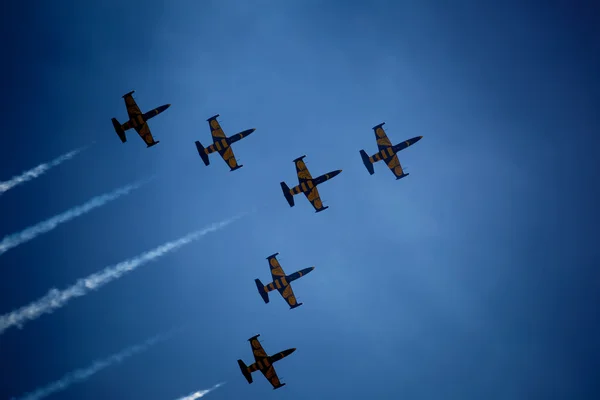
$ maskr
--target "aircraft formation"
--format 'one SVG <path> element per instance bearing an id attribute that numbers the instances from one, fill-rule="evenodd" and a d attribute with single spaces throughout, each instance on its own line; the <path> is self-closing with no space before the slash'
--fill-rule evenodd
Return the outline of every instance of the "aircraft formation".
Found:
<path id="1" fill-rule="evenodd" d="M 374 175 L 374 164 L 383 160 L 397 180 L 409 176 L 403 170 L 397 153 L 418 142 L 423 136 L 418 136 L 393 145 L 383 128 L 385 121 L 373 127 L 378 148 L 378 152 L 370 156 L 363 149 L 359 152 L 363 163 L 370 175 Z M 280 183 L 283 194 L 290 207 L 295 207 L 294 196 L 303 193 L 318 214 L 329 207 L 323 205 L 317 186 L 337 176 L 342 170 L 335 170 L 313 178 L 303 160 L 306 155 L 293 159 L 299 184 L 290 189 L 284 181 Z M 200 157 L 206 166 L 210 165 L 209 155 L 217 151 L 232 172 L 244 166 L 238 164 L 231 145 L 253 133 L 255 128 L 248 129 L 229 137 L 225 134 L 218 121 L 219 113 L 207 119 L 213 141 L 208 147 L 204 147 L 199 140 L 194 143 Z M 259 279 L 254 279 L 259 294 L 266 304 L 270 301 L 268 293 L 276 290 L 293 310 L 304 303 L 298 303 L 290 283 L 311 272 L 316 267 L 311 267 L 286 275 L 277 258 L 279 252 L 267 257 L 270 269 L 272 281 L 265 286 Z M 165 104 L 143 114 L 133 97 L 134 90 L 123 95 L 129 119 L 123 125 L 115 118 L 111 118 L 115 131 L 124 144 L 127 140 L 125 132 L 133 127 L 149 148 L 159 143 L 154 138 L 148 125 L 149 120 L 169 108 L 171 104 Z M 265 351 L 258 339 L 260 333 L 249 339 L 255 362 L 248 366 L 241 359 L 237 360 L 242 374 L 250 385 L 253 381 L 252 373 L 259 370 L 271 384 L 274 390 L 286 385 L 280 381 L 273 364 L 293 353 L 297 349 L 291 348 L 269 356 Z"/>

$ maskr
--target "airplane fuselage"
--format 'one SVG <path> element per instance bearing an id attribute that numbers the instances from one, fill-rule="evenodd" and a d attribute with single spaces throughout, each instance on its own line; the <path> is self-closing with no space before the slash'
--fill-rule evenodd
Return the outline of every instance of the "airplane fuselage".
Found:
<path id="1" fill-rule="evenodd" d="M 395 155 L 400 151 L 414 144 L 420 140 L 423 136 L 418 136 L 405 141 L 399 143 L 395 145 L 381 150 L 377 153 L 370 157 L 369 156 L 369 161 L 372 163 L 382 160 L 387 160 Z"/>
<path id="2" fill-rule="evenodd" d="M 291 190 L 294 194 L 305 193 L 309 193 L 313 187 L 318 185 L 326 181 L 331 179 L 339 174 L 342 170 L 336 170 L 312 179 L 306 180 L 302 182 L 298 185 L 292 188 Z"/>
<path id="3" fill-rule="evenodd" d="M 144 125 L 148 120 L 156 116 L 164 111 L 170 107 L 170 104 L 165 104 L 141 115 L 137 115 L 133 118 L 130 118 L 129 123 L 130 123 L 130 127 L 135 129 L 140 127 Z"/>
<path id="4" fill-rule="evenodd" d="M 265 291 L 268 292 L 286 287 L 290 283 L 295 280 L 311 272 L 315 267 L 309 267 L 286 276 L 281 277 L 276 279 L 272 282 L 266 285 L 264 288 Z"/>
<path id="5" fill-rule="evenodd" d="M 204 150 L 204 153 L 208 155 L 216 151 L 221 151 L 226 149 L 232 144 L 253 133 L 257 129 L 253 128 L 236 134 L 230 137 L 222 138 L 218 139 L 214 138 L 213 143 Z"/>
<path id="6" fill-rule="evenodd" d="M 278 353 L 263 359 L 257 361 L 249 366 L 248 365 L 249 372 L 262 371 L 266 370 L 274 363 L 288 356 L 294 352 L 297 348 L 291 348 Z"/>

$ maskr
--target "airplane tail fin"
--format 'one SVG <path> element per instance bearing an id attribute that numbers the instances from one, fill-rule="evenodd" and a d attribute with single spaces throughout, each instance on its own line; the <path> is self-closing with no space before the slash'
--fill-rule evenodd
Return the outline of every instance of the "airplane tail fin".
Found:
<path id="1" fill-rule="evenodd" d="M 369 157 L 364 150 L 360 150 L 360 153 L 363 163 L 370 174 L 371 175 L 375 174 L 374 173 L 374 170 L 373 165 L 370 160 Z"/>
<path id="2" fill-rule="evenodd" d="M 294 201 L 293 196 L 289 188 L 285 182 L 280 182 L 281 187 L 284 195 L 290 207 L 293 207 L 294 205 Z"/>
<path id="3" fill-rule="evenodd" d="M 250 372 L 249 372 L 248 368 L 245 364 L 241 359 L 238 359 L 237 361 L 241 370 L 242 373 L 250 385 L 253 381 L 253 379 Z"/>
<path id="4" fill-rule="evenodd" d="M 397 177 L 396 180 L 398 180 L 408 176 L 410 174 L 408 173 L 403 173 L 402 175 Z"/>
<path id="5" fill-rule="evenodd" d="M 278 389 L 286 385 L 286 383 L 281 383 L 280 385 L 273 387 L 273 391 L 274 390 Z"/>
<path id="6" fill-rule="evenodd" d="M 112 118 L 112 123 L 115 130 L 115 131 L 119 137 L 123 144 L 124 143 L 126 142 L 126 136 L 121 124 L 119 122 L 116 118 Z"/>
<path id="7" fill-rule="evenodd" d="M 147 148 L 148 148 L 152 147 L 156 145 L 161 141 L 154 141 L 153 143 L 149 144 L 147 144 Z"/>
<path id="8" fill-rule="evenodd" d="M 208 159 L 208 154 L 206 154 L 205 149 L 199 141 L 196 141 L 195 144 L 198 152 L 201 158 L 207 167 L 210 163 L 209 158 Z"/>
<path id="9" fill-rule="evenodd" d="M 255 279 L 255 281 L 258 291 L 265 303 L 269 303 L 269 299 L 268 294 L 264 289 L 264 285 L 262 283 L 259 279 Z"/>

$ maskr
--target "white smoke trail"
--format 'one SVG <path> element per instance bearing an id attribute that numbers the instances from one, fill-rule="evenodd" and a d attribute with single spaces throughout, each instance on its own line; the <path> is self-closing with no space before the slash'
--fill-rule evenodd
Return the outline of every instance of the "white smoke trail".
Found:
<path id="1" fill-rule="evenodd" d="M 134 355 L 142 352 L 159 342 L 167 340 L 172 336 L 174 332 L 164 334 L 160 334 L 153 337 L 140 344 L 132 346 L 101 360 L 97 360 L 87 367 L 70 372 L 60 379 L 45 386 L 37 389 L 24 395 L 19 400 L 39 400 L 57 392 L 65 390 L 75 383 L 79 383 L 85 381 L 98 372 L 124 360 Z M 14 396 L 11 400 L 17 400 Z"/>
<path id="2" fill-rule="evenodd" d="M 174 241 L 168 242 L 135 257 L 112 266 L 107 267 L 101 271 L 79 280 L 73 285 L 62 291 L 53 288 L 43 297 L 21 308 L 4 315 L 0 316 L 0 334 L 12 326 L 16 326 L 20 328 L 28 321 L 34 320 L 46 313 L 51 313 L 55 310 L 64 306 L 73 298 L 84 296 L 93 290 L 97 290 L 106 284 L 117 279 L 126 273 L 134 270 L 143 265 L 196 240 L 208 233 L 218 231 L 246 214 L 242 214 L 221 222 L 213 224 L 201 230 L 193 232 Z"/>
<path id="3" fill-rule="evenodd" d="M 89 212 L 94 209 L 102 206 L 109 202 L 117 199 L 140 187 L 151 179 L 151 178 L 119 188 L 112 192 L 97 196 L 91 199 L 82 205 L 76 206 L 60 214 L 54 216 L 33 226 L 27 228 L 21 231 L 4 237 L 0 243 L 0 255 L 11 249 L 31 240 L 42 234 L 49 232 L 59 225 Z"/>
<path id="4" fill-rule="evenodd" d="M 9 180 L 4 182 L 0 182 L 0 195 L 18 185 L 36 178 L 43 174 L 53 167 L 57 166 L 66 161 L 72 158 L 79 153 L 85 150 L 90 146 L 85 146 L 64 154 L 47 163 L 43 163 L 30 170 L 26 171 L 19 175 L 13 177 Z"/>
<path id="5" fill-rule="evenodd" d="M 221 386 L 225 384 L 226 383 L 220 383 L 207 390 L 202 390 L 191 393 L 189 395 L 176 399 L 177 400 L 195 400 L 205 396 L 207 394 Z"/>

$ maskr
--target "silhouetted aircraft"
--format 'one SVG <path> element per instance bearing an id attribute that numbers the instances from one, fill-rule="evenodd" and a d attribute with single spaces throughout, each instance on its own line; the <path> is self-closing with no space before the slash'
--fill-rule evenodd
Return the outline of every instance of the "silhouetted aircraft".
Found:
<path id="1" fill-rule="evenodd" d="M 379 150 L 379 152 L 370 157 L 366 153 L 364 150 L 360 150 L 360 153 L 362 160 L 370 175 L 374 175 L 373 163 L 382 160 L 386 163 L 388 167 L 396 177 L 397 180 L 410 175 L 404 172 L 396 153 L 419 141 L 424 136 L 418 136 L 392 146 L 392 145 L 386 133 L 382 127 L 386 123 L 384 122 L 372 128 L 374 130 Z"/>
<path id="2" fill-rule="evenodd" d="M 267 258 L 270 268 L 273 281 L 264 286 L 259 279 L 254 279 L 259 292 L 265 303 L 269 303 L 268 291 L 269 292 L 277 289 L 286 302 L 287 302 L 291 309 L 296 308 L 304 303 L 299 303 L 298 304 L 290 283 L 295 280 L 311 272 L 315 267 L 307 268 L 286 276 L 279 262 L 276 257 L 279 253 L 275 253 Z"/>
<path id="3" fill-rule="evenodd" d="M 328 208 L 328 206 L 323 206 L 317 187 L 320 184 L 338 175 L 342 170 L 333 171 L 313 179 L 303 160 L 306 156 L 304 155 L 294 160 L 296 168 L 299 184 L 290 190 L 284 181 L 280 183 L 283 193 L 291 208 L 294 206 L 294 200 L 293 196 L 303 192 L 318 213 Z"/>
<path id="4" fill-rule="evenodd" d="M 250 385 L 253 381 L 251 373 L 259 370 L 272 385 L 274 390 L 282 387 L 286 385 L 285 383 L 281 383 L 274 368 L 273 364 L 289 355 L 295 351 L 295 348 L 285 350 L 272 356 L 268 356 L 257 339 L 261 335 L 257 333 L 257 335 L 249 339 L 255 360 L 255 362 L 248 367 L 241 359 L 237 360 L 242 373 Z"/>
<path id="5" fill-rule="evenodd" d="M 163 105 L 143 114 L 133 98 L 132 94 L 136 91 L 132 91 L 122 96 L 125 100 L 129 120 L 123 124 L 120 124 L 116 118 L 112 118 L 112 122 L 115 130 L 122 142 L 125 143 L 126 139 L 125 131 L 126 131 L 132 128 L 136 130 L 139 135 L 147 145 L 147 147 L 151 147 L 159 143 L 159 141 L 155 141 L 148 126 L 147 121 L 169 108 L 170 104 Z"/>
<path id="6" fill-rule="evenodd" d="M 220 115 L 218 114 L 207 120 L 209 123 L 213 140 L 213 144 L 204 149 L 203 145 L 198 141 L 195 142 L 199 155 L 207 167 L 210 163 L 208 155 L 216 151 L 217 151 L 230 168 L 231 172 L 240 168 L 244 165 L 238 165 L 234 154 L 231 145 L 254 132 L 256 128 L 249 129 L 236 134 L 230 137 L 227 137 L 221 127 L 217 119 Z"/>

